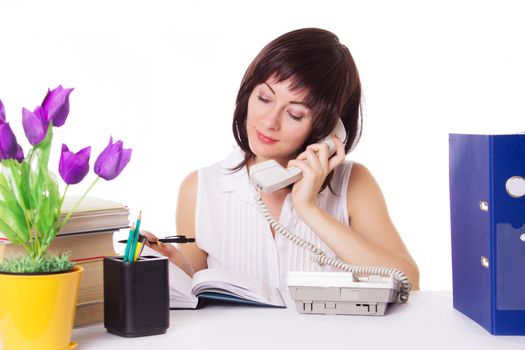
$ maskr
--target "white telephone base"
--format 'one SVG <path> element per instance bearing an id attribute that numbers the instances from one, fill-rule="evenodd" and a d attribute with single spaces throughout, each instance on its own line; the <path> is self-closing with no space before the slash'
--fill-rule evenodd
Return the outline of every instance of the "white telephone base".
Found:
<path id="1" fill-rule="evenodd" d="M 400 288 L 399 283 L 392 276 L 388 277 L 373 275 L 355 278 L 351 272 L 290 272 L 288 278 L 288 284 L 291 296 L 294 301 L 298 312 L 305 314 L 329 314 L 352 315 L 384 315 L 389 303 L 393 303 L 397 300 Z"/>

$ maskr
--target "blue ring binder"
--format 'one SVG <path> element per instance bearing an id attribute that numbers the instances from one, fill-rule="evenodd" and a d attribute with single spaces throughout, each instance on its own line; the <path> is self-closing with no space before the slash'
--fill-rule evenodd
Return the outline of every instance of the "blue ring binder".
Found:
<path id="1" fill-rule="evenodd" d="M 453 307 L 477 322 L 492 334 L 503 335 L 525 335 L 525 243 L 521 238 L 525 230 L 525 195 L 518 198 L 509 194 L 506 188 L 507 181 L 514 176 L 525 176 L 525 135 L 480 135 L 450 134 L 449 138 L 451 234 L 453 279 Z"/>

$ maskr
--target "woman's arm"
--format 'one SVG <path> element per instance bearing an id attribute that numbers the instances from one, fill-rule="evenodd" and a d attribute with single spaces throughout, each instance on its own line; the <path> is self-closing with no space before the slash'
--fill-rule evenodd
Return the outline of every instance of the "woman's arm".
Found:
<path id="1" fill-rule="evenodd" d="M 194 171 L 185 178 L 181 184 L 179 192 L 176 215 L 176 229 L 178 234 L 190 237 L 195 238 L 195 221 L 196 207 L 197 191 L 198 175 L 197 171 Z M 177 245 L 177 247 L 180 252 L 188 262 L 192 269 L 192 273 L 207 268 L 207 253 L 198 247 L 198 242 L 193 243 L 181 244 Z"/>
<path id="2" fill-rule="evenodd" d="M 409 254 L 389 216 L 383 195 L 378 185 L 368 170 L 362 165 L 354 163 L 349 182 L 347 193 L 347 206 L 350 225 L 346 226 L 317 206 L 317 198 L 319 190 L 330 171 L 343 162 L 345 157 L 344 147 L 342 141 L 334 136 L 337 152 L 331 159 L 325 142 L 309 145 L 306 150 L 295 159 L 290 161 L 289 165 L 298 166 L 303 172 L 303 178 L 292 187 L 292 200 L 294 208 L 301 219 L 335 252 L 338 257 L 347 263 L 354 265 L 380 266 L 397 268 L 405 273 L 409 279 L 414 290 L 419 289 L 419 272 L 416 264 Z"/>
<path id="3" fill-rule="evenodd" d="M 342 260 L 350 264 L 375 266 L 394 267 L 404 272 L 408 277 L 412 285 L 413 290 L 419 289 L 419 272 L 416 264 L 407 250 L 389 216 L 383 195 L 378 185 L 367 168 L 360 164 L 354 162 L 349 181 L 347 196 L 347 204 L 350 221 L 350 227 L 344 225 L 316 206 L 310 206 L 302 209 L 299 214 L 301 218 L 336 254 Z"/>
<path id="4" fill-rule="evenodd" d="M 176 233 L 195 238 L 195 213 L 198 177 L 196 170 L 185 178 L 180 187 L 176 215 Z M 151 248 L 168 257 L 170 261 L 180 268 L 191 277 L 195 272 L 207 268 L 207 254 L 198 247 L 196 243 L 180 244 L 176 246 L 172 244 L 148 244 Z M 149 241 L 156 241 L 157 237 L 149 231 L 140 231 L 145 235 Z"/>

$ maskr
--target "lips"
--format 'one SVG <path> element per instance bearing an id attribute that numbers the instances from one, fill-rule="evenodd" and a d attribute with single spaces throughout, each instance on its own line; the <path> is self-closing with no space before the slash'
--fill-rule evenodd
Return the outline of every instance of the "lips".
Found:
<path id="1" fill-rule="evenodd" d="M 273 139 L 256 130 L 256 132 L 258 139 L 262 142 L 266 144 L 273 144 L 277 142 L 279 140 Z"/>

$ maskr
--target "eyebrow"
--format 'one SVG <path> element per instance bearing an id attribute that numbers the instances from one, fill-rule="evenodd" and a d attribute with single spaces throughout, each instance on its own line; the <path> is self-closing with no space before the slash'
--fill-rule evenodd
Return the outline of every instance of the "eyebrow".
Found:
<path id="1" fill-rule="evenodd" d="M 308 107 L 304 102 L 300 101 L 291 101 L 288 103 L 293 104 L 299 104 L 305 106 L 307 109 Z M 276 93 L 275 92 L 270 85 L 266 82 L 263 83 L 271 90 L 271 92 L 275 95 Z"/>

